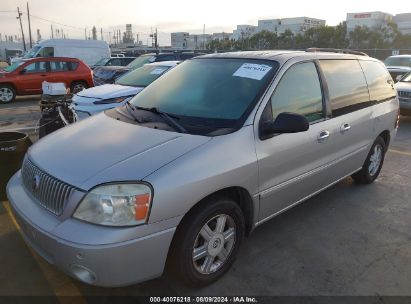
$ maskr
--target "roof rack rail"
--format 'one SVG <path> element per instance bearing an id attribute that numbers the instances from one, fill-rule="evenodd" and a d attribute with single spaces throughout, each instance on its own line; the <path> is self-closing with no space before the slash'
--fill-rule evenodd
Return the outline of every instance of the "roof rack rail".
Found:
<path id="1" fill-rule="evenodd" d="M 306 49 L 306 52 L 328 52 L 337 53 L 350 54 L 363 56 L 367 56 L 369 55 L 363 52 L 346 49 L 327 48 L 317 48 L 313 47 L 315 48 L 310 48 Z"/>

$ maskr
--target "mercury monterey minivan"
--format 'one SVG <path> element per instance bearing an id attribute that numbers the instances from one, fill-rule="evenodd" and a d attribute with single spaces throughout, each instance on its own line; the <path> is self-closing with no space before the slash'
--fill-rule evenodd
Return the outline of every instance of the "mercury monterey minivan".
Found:
<path id="1" fill-rule="evenodd" d="M 343 54 L 312 50 L 308 51 L 258 51 L 205 55 L 182 63 L 151 84 L 123 107 L 112 109 L 58 131 L 42 139 L 29 149 L 21 169 L 8 183 L 7 192 L 13 211 L 28 244 L 49 262 L 73 277 L 90 284 L 105 286 L 128 285 L 161 276 L 165 268 L 174 269 L 187 283 L 198 286 L 210 283 L 223 275 L 233 263 L 244 237 L 250 235 L 254 228 L 345 178 L 351 176 L 357 183 L 370 184 L 378 177 L 387 149 L 395 136 L 398 125 L 399 103 L 392 79 L 383 64 L 378 60 L 358 54 Z"/>

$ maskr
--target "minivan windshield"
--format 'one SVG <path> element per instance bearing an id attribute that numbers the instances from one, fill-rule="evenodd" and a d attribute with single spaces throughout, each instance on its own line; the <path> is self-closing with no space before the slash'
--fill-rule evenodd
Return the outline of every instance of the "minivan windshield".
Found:
<path id="1" fill-rule="evenodd" d="M 154 62 L 155 58 L 154 56 L 150 55 L 143 55 L 130 62 L 127 66 L 128 68 L 132 68 L 135 69 L 140 67 L 147 63 Z"/>
<path id="2" fill-rule="evenodd" d="M 388 57 L 384 62 L 386 66 L 402 66 L 411 67 L 411 57 Z"/>
<path id="3" fill-rule="evenodd" d="M 411 82 L 411 74 L 410 72 L 406 74 L 400 79 L 400 82 Z"/>
<path id="4" fill-rule="evenodd" d="M 135 69 L 116 79 L 115 84 L 127 86 L 145 87 L 147 86 L 167 71 L 171 67 L 169 66 L 149 65 L 145 65 L 145 66 Z"/>
<path id="5" fill-rule="evenodd" d="M 274 75 L 278 68 L 278 63 L 274 61 L 249 59 L 213 58 L 197 58 L 182 63 L 165 74 L 132 99 L 131 102 L 135 107 L 154 108 L 181 118 L 183 124 L 185 119 L 190 119 L 191 123 L 206 125 L 217 125 L 229 128 L 237 127 L 239 122 L 248 115 Z"/>
<path id="6" fill-rule="evenodd" d="M 26 59 L 30 58 L 34 58 L 37 53 L 40 49 L 41 47 L 39 46 L 35 46 L 27 52 L 25 56 L 22 57 Z"/>

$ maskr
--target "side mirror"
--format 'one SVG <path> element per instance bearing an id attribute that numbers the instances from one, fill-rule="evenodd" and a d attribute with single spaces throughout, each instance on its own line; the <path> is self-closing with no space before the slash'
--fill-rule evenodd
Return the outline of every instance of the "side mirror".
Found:
<path id="1" fill-rule="evenodd" d="M 275 134 L 290 133 L 295 133 L 307 131 L 309 128 L 309 123 L 307 119 L 303 116 L 299 114 L 284 112 L 285 113 L 280 113 L 277 117 L 274 122 L 265 122 L 260 125 L 259 135 L 261 140 L 267 139 L 271 137 Z"/>
<path id="2" fill-rule="evenodd" d="M 20 73 L 21 75 L 26 73 L 26 69 L 22 69 L 23 70 L 19 71 L 19 75 Z"/>

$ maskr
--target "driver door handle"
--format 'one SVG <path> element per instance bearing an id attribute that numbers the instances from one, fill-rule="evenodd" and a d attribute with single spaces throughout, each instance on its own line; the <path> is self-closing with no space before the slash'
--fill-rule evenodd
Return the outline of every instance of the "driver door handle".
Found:
<path id="1" fill-rule="evenodd" d="M 322 142 L 328 139 L 330 135 L 330 132 L 326 130 L 324 130 L 320 132 L 317 138 L 318 142 Z"/>
<path id="2" fill-rule="evenodd" d="M 351 128 L 351 126 L 347 123 L 346 123 L 342 125 L 340 129 L 341 132 L 343 133 L 350 130 Z"/>

